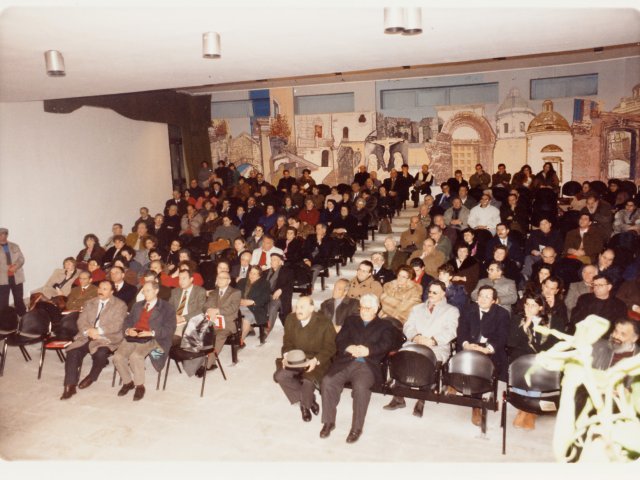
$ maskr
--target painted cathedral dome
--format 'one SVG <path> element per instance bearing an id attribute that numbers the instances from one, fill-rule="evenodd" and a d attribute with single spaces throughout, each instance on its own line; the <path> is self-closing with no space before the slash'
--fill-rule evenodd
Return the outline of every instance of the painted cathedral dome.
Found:
<path id="1" fill-rule="evenodd" d="M 570 126 L 566 119 L 561 115 L 553 110 L 553 103 L 550 99 L 543 102 L 543 111 L 535 117 L 530 123 L 527 132 L 528 134 L 532 133 L 555 132 L 570 132 L 571 130 Z"/>

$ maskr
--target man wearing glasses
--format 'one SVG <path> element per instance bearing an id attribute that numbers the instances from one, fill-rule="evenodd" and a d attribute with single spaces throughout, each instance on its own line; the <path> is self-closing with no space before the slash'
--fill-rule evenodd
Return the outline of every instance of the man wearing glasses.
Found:
<path id="1" fill-rule="evenodd" d="M 449 344 L 456 336 L 458 324 L 459 312 L 457 308 L 447 303 L 446 296 L 446 286 L 441 280 L 433 280 L 428 287 L 428 300 L 413 307 L 405 324 L 403 330 L 408 342 L 427 346 L 433 351 L 438 361 L 446 363 L 450 355 L 450 349 Z M 382 408 L 388 410 L 393 410 L 406 407 L 404 398 L 395 395 L 390 403 Z M 413 415 L 422 418 L 424 406 L 424 400 L 418 400 L 415 405 Z"/>
<path id="2" fill-rule="evenodd" d="M 626 317 L 627 311 L 625 303 L 621 300 L 611 294 L 612 286 L 610 279 L 606 275 L 598 274 L 593 279 L 592 287 L 594 292 L 584 294 L 579 297 L 576 305 L 572 311 L 570 321 L 566 332 L 571 335 L 575 332 L 575 327 L 577 323 L 585 319 L 588 315 L 593 314 L 598 315 L 608 320 L 612 325 L 617 319 Z M 606 333 L 610 335 L 613 327 Z"/>
<path id="3" fill-rule="evenodd" d="M 395 331 L 391 323 L 378 317 L 379 301 L 377 295 L 365 294 L 360 299 L 360 314 L 348 317 L 336 338 L 336 357 L 328 372 L 323 378 L 321 386 L 322 398 L 322 420 L 323 426 L 320 432 L 320 438 L 327 438 L 335 427 L 337 405 L 346 383 L 350 382 L 352 386 L 353 410 L 352 425 L 346 440 L 347 444 L 357 442 L 361 434 L 371 395 L 371 387 L 383 380 L 380 364 L 383 359 L 394 346 Z"/>

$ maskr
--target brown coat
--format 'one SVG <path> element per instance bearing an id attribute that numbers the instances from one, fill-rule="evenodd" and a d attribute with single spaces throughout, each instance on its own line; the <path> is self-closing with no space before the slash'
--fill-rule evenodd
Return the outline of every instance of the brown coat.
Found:
<path id="1" fill-rule="evenodd" d="M 424 241 L 427 237 L 426 229 L 419 225 L 412 234 L 409 228 L 401 234 L 400 240 L 400 244 L 402 248 L 406 248 L 414 244 L 420 251 Z"/>
<path id="2" fill-rule="evenodd" d="M 389 258 L 389 252 L 385 251 L 383 254 L 385 263 L 384 262 L 384 267 L 396 273 L 399 267 L 405 264 L 408 257 L 408 254 L 397 249 L 390 263 Z"/>
<path id="3" fill-rule="evenodd" d="M 604 247 L 605 240 L 600 230 L 592 226 L 587 231 L 581 239 L 580 235 L 579 228 L 569 231 L 566 236 L 564 246 L 564 255 L 567 255 L 567 250 L 571 248 L 574 249 L 579 249 L 582 243 L 586 256 L 590 258 L 591 263 L 595 263 L 599 254 Z"/>
<path id="4" fill-rule="evenodd" d="M 358 281 L 357 277 L 351 280 L 348 291 L 347 296 L 351 298 L 360 299 L 364 294 L 371 293 L 378 297 L 382 294 L 383 290 L 382 285 L 371 276 L 363 282 Z"/>
<path id="5" fill-rule="evenodd" d="M 423 252 L 421 249 L 416 251 L 408 258 L 407 264 L 409 264 L 412 259 L 417 258 L 421 258 L 425 265 L 425 272 L 434 278 L 438 277 L 437 269 L 447 261 L 443 253 L 439 250 L 435 250 L 432 254 L 427 256 L 423 256 Z"/>
<path id="6" fill-rule="evenodd" d="M 90 284 L 83 293 L 82 287 L 78 286 L 73 288 L 67 299 L 66 306 L 66 310 L 71 311 L 79 311 L 84 305 L 87 301 L 98 296 L 98 288 L 94 285 Z"/>
<path id="7" fill-rule="evenodd" d="M 398 319 L 404 324 L 407 320 L 410 312 L 413 307 L 421 302 L 421 298 L 423 289 L 422 286 L 412 281 L 408 282 L 407 286 L 403 288 L 399 287 L 397 279 L 384 284 L 383 288 L 383 292 L 380 298 L 382 310 L 380 316 L 383 317 L 390 317 Z"/>

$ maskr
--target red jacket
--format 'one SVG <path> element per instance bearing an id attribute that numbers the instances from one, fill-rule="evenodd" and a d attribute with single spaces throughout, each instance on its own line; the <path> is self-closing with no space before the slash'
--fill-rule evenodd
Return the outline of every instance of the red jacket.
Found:
<path id="1" fill-rule="evenodd" d="M 301 222 L 305 222 L 310 225 L 315 227 L 315 226 L 319 221 L 320 216 L 320 212 L 316 208 L 312 208 L 310 211 L 305 209 L 300 212 L 298 217 Z"/>

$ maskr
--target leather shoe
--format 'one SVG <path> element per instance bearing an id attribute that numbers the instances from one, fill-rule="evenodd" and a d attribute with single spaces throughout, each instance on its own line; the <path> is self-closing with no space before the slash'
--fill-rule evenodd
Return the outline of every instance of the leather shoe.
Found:
<path id="1" fill-rule="evenodd" d="M 359 438 L 362 433 L 362 430 L 355 429 L 351 429 L 346 439 L 347 444 L 348 443 L 355 443 Z"/>
<path id="2" fill-rule="evenodd" d="M 326 438 L 329 437 L 331 432 L 335 429 L 335 424 L 333 423 L 326 423 L 325 425 L 324 423 L 319 435 L 321 439 L 322 438 Z"/>
<path id="3" fill-rule="evenodd" d="M 424 404 L 424 400 L 418 400 L 415 405 L 413 413 L 414 416 L 421 418 L 423 415 Z"/>
<path id="4" fill-rule="evenodd" d="M 79 383 L 78 388 L 80 389 L 84 389 L 89 387 L 94 381 L 93 379 L 88 376 L 87 376 Z"/>
<path id="5" fill-rule="evenodd" d="M 406 404 L 404 398 L 400 397 L 394 396 L 389 404 L 385 405 L 382 409 L 389 410 L 393 410 L 406 407 Z"/>
<path id="6" fill-rule="evenodd" d="M 479 408 L 473 408 L 472 411 L 472 422 L 475 426 L 479 426 L 481 425 L 482 415 L 482 410 Z"/>
<path id="7" fill-rule="evenodd" d="M 205 368 L 204 365 L 203 365 L 199 367 L 195 373 L 195 374 L 198 378 L 202 378 L 204 375 Z M 207 371 L 209 371 L 213 370 L 217 368 L 217 366 L 214 362 L 213 364 L 208 367 L 207 366 Z"/>
<path id="8" fill-rule="evenodd" d="M 308 422 L 311 421 L 312 418 L 310 410 L 302 406 L 300 406 L 301 414 L 302 414 L 302 418 L 304 422 Z"/>
<path id="9" fill-rule="evenodd" d="M 142 399 L 143 398 L 145 393 L 145 389 L 144 385 L 140 385 L 135 387 L 135 390 L 133 399 L 134 401 L 138 401 Z"/>
<path id="10" fill-rule="evenodd" d="M 317 416 L 319 414 L 320 408 L 318 403 L 314 400 L 310 408 L 311 412 L 315 415 Z"/>
<path id="11" fill-rule="evenodd" d="M 124 396 L 131 390 L 135 388 L 133 381 L 123 385 L 118 392 L 117 396 Z"/>
<path id="12" fill-rule="evenodd" d="M 76 395 L 76 386 L 74 385 L 65 385 L 63 393 L 59 400 L 65 400 L 71 398 L 75 393 Z"/>

